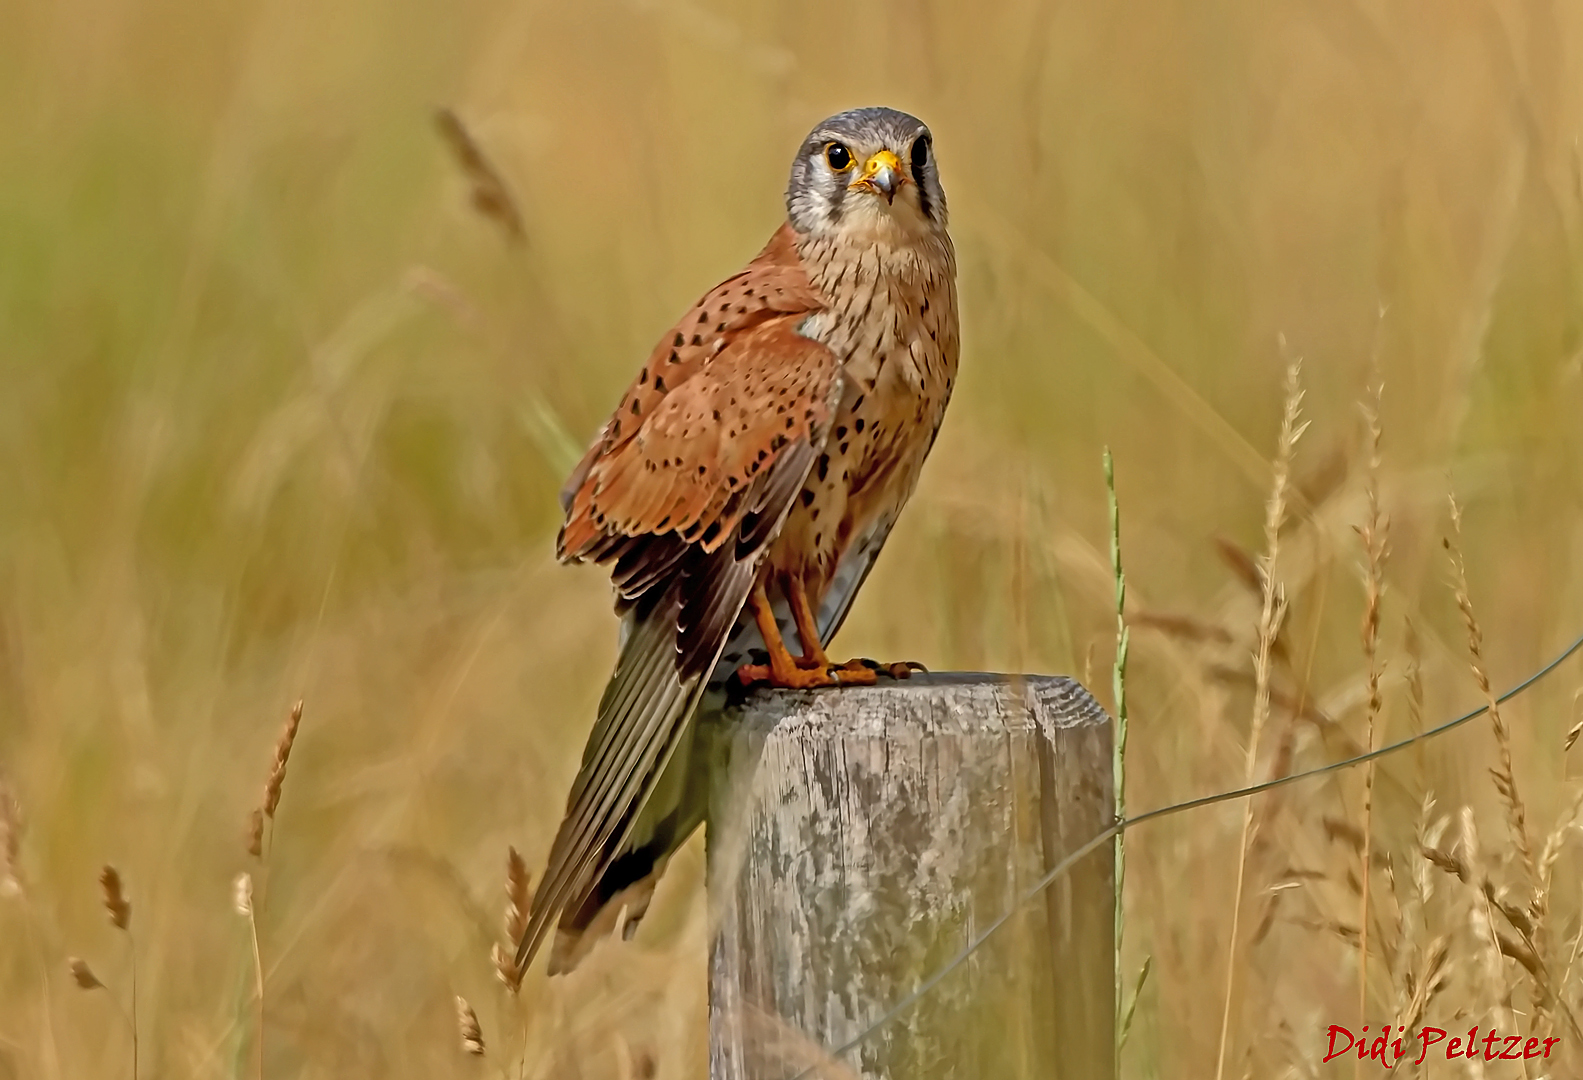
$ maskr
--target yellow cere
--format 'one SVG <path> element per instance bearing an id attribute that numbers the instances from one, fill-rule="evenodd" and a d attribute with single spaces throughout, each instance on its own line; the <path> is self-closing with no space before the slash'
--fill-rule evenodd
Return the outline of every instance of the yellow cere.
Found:
<path id="1" fill-rule="evenodd" d="M 865 164 L 862 179 L 866 180 L 872 177 L 883 168 L 887 168 L 899 176 L 901 175 L 900 162 L 897 156 L 889 150 L 881 150 L 869 158 Z"/>

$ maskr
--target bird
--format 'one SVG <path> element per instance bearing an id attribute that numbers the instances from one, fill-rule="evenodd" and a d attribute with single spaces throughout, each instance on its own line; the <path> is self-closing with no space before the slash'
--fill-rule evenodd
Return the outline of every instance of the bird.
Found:
<path id="1" fill-rule="evenodd" d="M 516 971 L 524 972 L 555 930 L 548 971 L 567 972 L 619 921 L 630 937 L 670 856 L 704 819 L 708 762 L 693 736 L 700 707 L 718 708 L 730 683 L 806 689 L 906 677 L 917 664 L 834 663 L 826 652 L 913 490 L 941 424 L 956 378 L 959 348 L 955 258 L 931 130 L 918 118 L 892 108 L 870 107 L 838 113 L 815 126 L 795 152 L 786 193 L 786 220 L 745 268 L 706 293 L 664 334 L 560 492 L 559 560 L 608 566 L 621 622 L 619 652 L 516 949 Z"/>

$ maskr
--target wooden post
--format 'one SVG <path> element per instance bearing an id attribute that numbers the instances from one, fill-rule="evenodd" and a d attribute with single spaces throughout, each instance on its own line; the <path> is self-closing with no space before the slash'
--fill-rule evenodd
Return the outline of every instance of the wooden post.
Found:
<path id="1" fill-rule="evenodd" d="M 710 965 L 711 1080 L 788 1080 L 795 1076 L 876 1080 L 1103 1078 L 1111 1075 L 1113 1046 L 1113 854 L 1108 844 L 1084 859 L 913 1008 L 837 1062 L 825 1053 L 859 1034 L 1011 907 L 1056 862 L 1112 821 L 1111 728 L 1104 710 L 1074 681 L 1053 676 L 924 675 L 875 687 L 755 694 L 708 726 L 717 760 L 708 834 L 711 907 L 717 929 Z"/>

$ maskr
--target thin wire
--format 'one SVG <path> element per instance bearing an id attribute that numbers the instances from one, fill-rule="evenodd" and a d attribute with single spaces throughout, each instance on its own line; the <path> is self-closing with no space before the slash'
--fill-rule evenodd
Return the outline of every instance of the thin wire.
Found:
<path id="1" fill-rule="evenodd" d="M 991 923 L 956 956 L 855 1037 L 827 1054 L 833 1058 L 841 1058 L 913 1007 L 984 944 L 1020 910 L 1084 858 L 1126 830 L 1144 823 L 1187 811 L 1258 794 L 1304 780 L 1371 762 L 1455 729 L 1489 712 L 1487 703 L 1441 725 L 1373 751 L 1247 787 L 1206 796 L 1152 810 L 1111 825 L 1056 864 L 1043 878 L 1020 896 L 1011 908 Z M 1579 636 L 1551 661 L 1494 700 L 1500 705 L 1532 687 L 1583 647 L 1583 635 Z M 815 1075 L 817 1064 L 795 1075 L 791 1080 L 805 1080 Z"/>

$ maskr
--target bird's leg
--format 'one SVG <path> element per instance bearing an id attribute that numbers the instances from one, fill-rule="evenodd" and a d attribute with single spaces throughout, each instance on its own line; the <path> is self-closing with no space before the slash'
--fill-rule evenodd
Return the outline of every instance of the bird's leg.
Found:
<path id="1" fill-rule="evenodd" d="M 909 678 L 913 670 L 926 670 L 917 662 L 883 663 L 855 658 L 842 665 L 836 665 L 828 657 L 819 639 L 816 619 L 801 576 L 787 575 L 784 586 L 800 638 L 804 644 L 804 655 L 796 660 L 800 667 L 829 670 L 841 684 L 871 685 L 875 683 L 877 673 L 883 673 L 894 679 Z"/>
<path id="2" fill-rule="evenodd" d="M 803 655 L 795 660 L 799 667 L 827 670 L 833 666 L 819 639 L 817 621 L 800 575 L 788 574 L 784 580 L 784 587 L 799 636 L 803 645 Z"/>
<path id="3" fill-rule="evenodd" d="M 788 575 L 784 582 L 784 587 L 800 637 L 804 644 L 804 653 L 796 662 L 802 668 L 817 668 L 829 671 L 841 685 L 875 685 L 878 674 L 883 673 L 894 679 L 909 678 L 913 670 L 924 670 L 923 665 L 912 662 L 883 664 L 870 660 L 855 658 L 840 666 L 831 661 L 821 643 L 813 608 L 807 594 L 803 579 L 799 576 Z"/>
<path id="4" fill-rule="evenodd" d="M 795 660 L 800 668 L 827 671 L 842 685 L 874 685 L 877 681 L 876 671 L 883 670 L 897 678 L 904 678 L 907 674 L 897 675 L 893 669 L 899 665 L 881 668 L 856 660 L 838 666 L 830 660 L 820 640 L 816 618 L 802 578 L 798 575 L 788 575 L 783 584 L 797 629 L 804 646 L 804 654 Z"/>
<path id="5" fill-rule="evenodd" d="M 833 685 L 838 681 L 826 668 L 802 669 L 786 647 L 766 591 L 764 583 L 760 581 L 754 587 L 749 599 L 758 629 L 769 655 L 769 665 L 744 665 L 737 670 L 737 677 L 745 685 L 766 681 L 775 687 L 802 689 Z"/>
<path id="6" fill-rule="evenodd" d="M 876 670 L 858 661 L 840 668 L 832 665 L 819 642 L 815 620 L 800 579 L 788 576 L 785 583 L 787 596 L 805 649 L 802 658 L 793 657 L 785 644 L 763 583 L 756 585 L 749 599 L 759 631 L 769 654 L 769 665 L 744 665 L 737 670 L 737 677 L 745 686 L 764 681 L 775 687 L 802 689 L 834 685 L 872 685 L 877 681 Z"/>
<path id="7" fill-rule="evenodd" d="M 907 677 L 895 674 L 894 668 L 906 665 L 892 665 L 881 667 L 856 660 L 843 665 L 836 665 L 829 658 L 820 640 L 816 617 L 801 575 L 788 574 L 782 583 L 804 650 L 803 655 L 795 661 L 800 668 L 827 671 L 840 685 L 874 685 L 877 681 L 876 671 L 882 670 L 897 678 Z"/>

